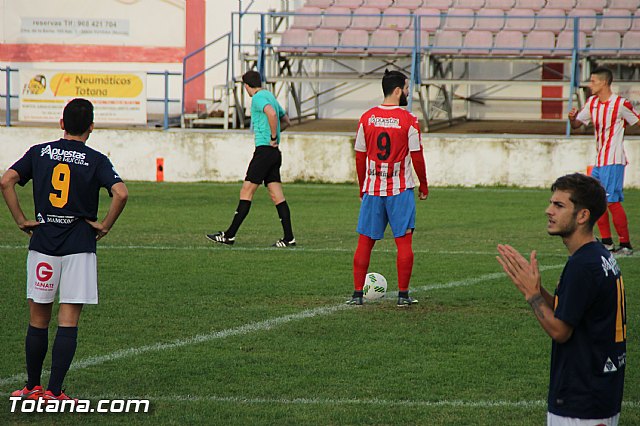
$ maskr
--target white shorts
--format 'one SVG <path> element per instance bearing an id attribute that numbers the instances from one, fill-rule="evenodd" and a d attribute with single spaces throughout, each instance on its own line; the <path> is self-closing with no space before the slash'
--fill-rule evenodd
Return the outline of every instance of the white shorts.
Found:
<path id="1" fill-rule="evenodd" d="M 30 249 L 27 260 L 27 299 L 31 299 L 35 302 L 45 304 L 52 303 L 59 288 L 59 303 L 82 304 L 98 304 L 97 277 L 97 259 L 95 253 L 81 253 L 62 256 L 49 256 Z"/>
<path id="2" fill-rule="evenodd" d="M 584 419 L 565 417 L 560 416 L 547 412 L 547 426 L 617 426 L 619 421 L 620 413 L 616 414 L 615 416 L 609 418 L 599 419 Z"/>

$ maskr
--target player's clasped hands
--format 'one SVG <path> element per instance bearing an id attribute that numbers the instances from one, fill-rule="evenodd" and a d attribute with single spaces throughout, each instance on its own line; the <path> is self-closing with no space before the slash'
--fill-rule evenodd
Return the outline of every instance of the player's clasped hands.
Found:
<path id="1" fill-rule="evenodd" d="M 512 246 L 499 244 L 497 247 L 500 256 L 495 257 L 509 277 L 514 283 L 520 292 L 524 295 L 527 300 L 532 296 L 540 293 L 541 279 L 536 255 L 536 251 L 532 251 L 530 257 L 530 263 L 516 250 Z"/>
<path id="2" fill-rule="evenodd" d="M 575 120 L 578 113 L 578 111 L 576 108 L 572 108 L 568 113 L 568 119 L 572 121 Z"/>

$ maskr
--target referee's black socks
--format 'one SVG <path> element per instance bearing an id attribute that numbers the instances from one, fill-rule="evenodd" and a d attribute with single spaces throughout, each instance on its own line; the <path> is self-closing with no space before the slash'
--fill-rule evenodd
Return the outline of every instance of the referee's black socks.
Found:
<path id="1" fill-rule="evenodd" d="M 284 240 L 288 242 L 294 240 L 291 222 L 290 210 L 286 201 L 286 200 L 276 205 L 276 208 L 283 228 L 284 234 Z"/>
<path id="2" fill-rule="evenodd" d="M 230 238 L 234 238 L 239 228 L 244 220 L 248 214 L 251 206 L 251 200 L 243 200 L 241 199 L 235 212 L 234 217 L 230 226 L 225 232 L 225 237 Z"/>

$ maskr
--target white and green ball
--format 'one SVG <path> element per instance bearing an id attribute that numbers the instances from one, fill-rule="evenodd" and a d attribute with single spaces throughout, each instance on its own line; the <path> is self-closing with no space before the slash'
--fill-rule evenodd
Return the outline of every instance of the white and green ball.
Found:
<path id="1" fill-rule="evenodd" d="M 373 300 L 382 298 L 385 296 L 387 289 L 387 282 L 384 276 L 378 273 L 372 272 L 366 274 L 363 290 L 363 295 L 365 299 L 369 300 Z"/>

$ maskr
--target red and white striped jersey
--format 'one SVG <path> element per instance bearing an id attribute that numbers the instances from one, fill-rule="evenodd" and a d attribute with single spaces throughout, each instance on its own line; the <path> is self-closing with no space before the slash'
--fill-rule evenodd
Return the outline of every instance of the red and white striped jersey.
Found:
<path id="1" fill-rule="evenodd" d="M 419 151 L 421 147 L 421 140 L 419 123 L 417 117 L 410 112 L 399 106 L 391 106 L 382 105 L 372 108 L 363 114 L 359 122 L 354 149 L 367 154 L 365 179 L 361 191 L 370 195 L 381 196 L 387 196 L 396 195 L 404 191 L 415 187 L 410 151 Z"/>
<path id="2" fill-rule="evenodd" d="M 640 115 L 634 108 L 630 101 L 613 93 L 607 101 L 601 103 L 597 96 L 591 96 L 578 114 L 576 118 L 586 124 L 593 122 L 595 135 L 597 144 L 597 157 L 595 165 L 599 167 L 608 165 L 619 164 L 625 165 L 628 163 L 623 143 L 625 125 L 635 125 L 640 119 Z"/>

